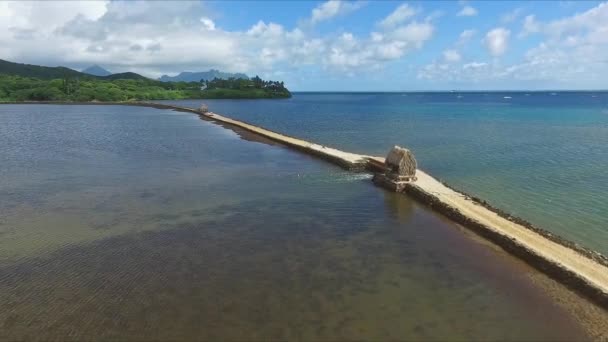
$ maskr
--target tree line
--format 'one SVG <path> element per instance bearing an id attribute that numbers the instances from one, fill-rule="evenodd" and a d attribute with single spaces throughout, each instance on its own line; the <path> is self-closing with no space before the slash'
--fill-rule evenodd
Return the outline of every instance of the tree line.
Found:
<path id="1" fill-rule="evenodd" d="M 62 78 L 44 79 L 11 75 L 0 75 L 0 101 L 65 101 L 86 102 L 91 101 L 112 102 L 138 100 L 187 99 L 208 98 L 267 98 L 290 97 L 291 95 L 282 82 L 264 81 L 257 77 L 250 79 L 215 79 L 210 81 L 192 82 L 164 82 L 148 79 L 119 79 L 105 80 L 75 77 L 71 74 L 66 73 Z"/>
<path id="2" fill-rule="evenodd" d="M 267 81 L 262 79 L 257 75 L 251 79 L 241 78 L 233 78 L 223 79 L 215 78 L 212 80 L 201 80 L 207 90 L 222 89 L 227 89 L 249 91 L 262 90 L 270 94 L 285 95 L 289 95 L 289 91 L 285 87 L 283 82 L 267 80 Z"/>

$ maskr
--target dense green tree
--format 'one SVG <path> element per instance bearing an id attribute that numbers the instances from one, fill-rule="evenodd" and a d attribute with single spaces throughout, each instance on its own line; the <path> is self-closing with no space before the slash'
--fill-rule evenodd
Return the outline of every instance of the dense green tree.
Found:
<path id="1" fill-rule="evenodd" d="M 290 97 L 291 95 L 282 82 L 264 81 L 257 77 L 251 80 L 242 78 L 217 79 L 203 82 L 208 87 L 202 91 L 200 82 L 163 82 L 147 79 L 126 79 L 102 80 L 95 78 L 82 78 L 67 74 L 60 78 L 48 80 L 28 77 L 0 74 L 0 101 L 117 101 L 204 98 L 275 98 Z"/>
<path id="2" fill-rule="evenodd" d="M 234 78 L 224 79 L 220 79 L 216 78 L 210 81 L 206 81 L 206 90 L 203 92 L 210 97 L 218 97 L 223 98 L 234 97 L 269 98 L 290 97 L 291 94 L 285 87 L 283 82 L 273 81 L 264 81 L 257 75 L 251 79 Z M 239 92 L 229 91 L 226 90 L 236 90 Z"/>

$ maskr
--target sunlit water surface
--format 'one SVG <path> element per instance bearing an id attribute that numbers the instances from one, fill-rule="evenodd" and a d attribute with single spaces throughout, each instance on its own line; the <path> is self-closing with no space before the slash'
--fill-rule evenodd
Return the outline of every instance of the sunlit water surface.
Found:
<path id="1" fill-rule="evenodd" d="M 477 241 L 456 226 L 401 196 L 371 186 L 368 175 L 355 175 L 282 147 L 242 140 L 235 133 L 189 114 L 148 108 L 109 106 L 2 105 L 0 113 L 0 340 L 70 339 L 249 340 L 271 339 L 446 340 L 580 340 L 584 335 L 570 317 L 527 278 L 529 268 Z M 358 134 L 351 139 L 366 141 L 380 150 L 384 147 Z M 429 161 L 424 152 L 419 153 L 422 163 Z M 279 107 L 290 102 L 276 102 Z"/>

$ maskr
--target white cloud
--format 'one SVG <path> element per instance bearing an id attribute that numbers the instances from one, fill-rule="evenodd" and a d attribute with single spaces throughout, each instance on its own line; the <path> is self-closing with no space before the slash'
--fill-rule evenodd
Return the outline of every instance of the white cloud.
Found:
<path id="1" fill-rule="evenodd" d="M 432 36 L 434 31 L 434 27 L 431 23 L 427 22 L 412 22 L 410 24 L 396 28 L 391 32 L 386 34 L 396 40 L 406 42 L 409 44 L 412 44 L 419 48 L 425 42 L 429 40 Z"/>
<path id="2" fill-rule="evenodd" d="M 482 62 L 472 62 L 463 65 L 463 69 L 467 70 L 474 69 L 478 69 L 483 68 L 488 66 L 488 63 Z"/>
<path id="3" fill-rule="evenodd" d="M 462 31 L 457 42 L 456 43 L 457 46 L 461 46 L 465 45 L 475 36 L 476 32 L 476 30 L 470 29 L 469 29 Z"/>
<path id="4" fill-rule="evenodd" d="M 204 2 L 120 1 L 88 3 L 72 2 L 61 3 L 64 8 L 54 8 L 51 2 L 0 2 L 0 57 L 21 62 L 48 65 L 64 65 L 80 68 L 93 64 L 99 64 L 117 72 L 134 71 L 153 77 L 188 70 L 192 71 L 210 68 L 266 75 L 297 73 L 304 65 L 320 66 L 337 73 L 354 74 L 359 71 L 380 68 L 384 63 L 402 58 L 412 51 L 422 47 L 433 36 L 434 26 L 430 21 L 397 20 L 391 30 L 380 26 L 378 31 L 365 35 L 326 33 L 321 37 L 313 31 L 298 28 L 288 29 L 278 23 L 259 21 L 243 31 L 228 31 L 221 28 L 208 10 Z M 329 1 L 314 9 L 310 20 L 320 22 L 360 7 L 362 2 L 341 2 Z M 45 22 L 41 17 L 38 5 L 50 6 L 47 13 L 62 12 Z"/>
<path id="5" fill-rule="evenodd" d="M 0 38 L 6 35 L 10 35 L 10 30 L 34 30 L 38 34 L 45 34 L 54 30 L 68 21 L 78 17 L 91 20 L 95 20 L 102 16 L 106 12 L 109 1 L 98 1 L 94 2 L 82 1 L 31 2 L 27 1 L 20 2 L 13 1 L 0 1 Z"/>
<path id="6" fill-rule="evenodd" d="M 522 14 L 524 9 L 520 8 L 515 8 L 515 9 L 502 15 L 500 20 L 502 24 L 506 24 L 511 23 L 518 19 Z"/>
<path id="7" fill-rule="evenodd" d="M 378 32 L 372 32 L 370 35 L 372 42 L 379 42 L 383 40 L 384 39 L 384 35 Z"/>
<path id="8" fill-rule="evenodd" d="M 593 8 L 585 12 L 569 17 L 549 22 L 549 23 L 542 25 L 542 28 L 546 34 L 550 35 L 557 38 L 574 32 L 589 31 L 597 31 L 598 28 L 605 28 L 608 24 L 608 2 L 604 2 Z"/>
<path id="9" fill-rule="evenodd" d="M 525 37 L 531 34 L 540 34 L 545 36 L 550 44 L 559 44 L 573 46 L 584 44 L 594 44 L 601 45 L 605 44 L 608 39 L 608 2 L 604 2 L 584 12 L 576 14 L 572 16 L 546 22 L 538 21 L 534 15 L 529 15 L 524 18 L 522 29 L 519 35 L 521 37 Z"/>
<path id="10" fill-rule="evenodd" d="M 539 32 L 540 31 L 540 27 L 539 23 L 535 20 L 535 16 L 533 15 L 529 15 L 524 18 L 522 30 L 519 35 L 519 37 L 524 37 L 530 34 Z"/>
<path id="11" fill-rule="evenodd" d="M 445 62 L 450 63 L 458 62 L 461 60 L 461 56 L 459 52 L 456 50 L 453 49 L 443 50 L 443 60 L 444 58 Z"/>
<path id="12" fill-rule="evenodd" d="M 422 80 L 446 82 L 456 84 L 463 89 L 480 89 L 485 87 L 486 82 L 501 79 L 497 74 L 502 70 L 500 65 L 479 61 L 474 61 L 463 64 L 459 63 L 434 62 L 425 66 L 418 71 L 417 78 Z"/>
<path id="13" fill-rule="evenodd" d="M 509 39 L 510 35 L 510 31 L 504 28 L 495 28 L 487 33 L 484 41 L 488 50 L 490 54 L 496 57 L 503 55 L 506 51 L 508 47 Z"/>
<path id="14" fill-rule="evenodd" d="M 337 16 L 352 12 L 360 8 L 364 4 L 361 2 L 349 2 L 341 0 L 330 0 L 313 9 L 310 20 L 312 24 L 328 20 Z"/>
<path id="15" fill-rule="evenodd" d="M 569 82 L 573 84 L 582 83 L 586 84 L 586 88 L 597 87 L 605 87 L 605 79 L 608 74 L 608 15 L 608 3 L 604 2 L 584 12 L 560 19 L 547 22 L 538 22 L 534 16 L 525 17 L 522 34 L 538 33 L 546 39 L 536 47 L 527 52 L 521 67 L 521 73 L 529 76 L 536 76 L 550 79 L 558 77 L 561 82 Z"/>
<path id="16" fill-rule="evenodd" d="M 605 88 L 605 81 L 608 71 L 608 3 L 602 3 L 586 11 L 551 21 L 539 21 L 532 15 L 527 16 L 523 21 L 522 33 L 527 34 L 535 33 L 544 40 L 535 47 L 526 52 L 522 59 L 510 64 L 502 64 L 500 60 L 494 58 L 491 62 L 483 61 L 473 61 L 448 63 L 444 60 L 431 63 L 418 70 L 418 78 L 433 82 L 449 82 L 465 88 L 499 87 L 504 84 L 512 88 L 593 89 Z M 508 35 L 503 27 L 488 32 L 485 41 L 493 55 L 503 54 L 508 44 Z"/>
<path id="17" fill-rule="evenodd" d="M 326 66 L 338 70 L 347 71 L 359 67 L 366 66 L 374 68 L 378 68 L 384 62 L 401 58 L 411 51 L 420 47 L 432 37 L 434 27 L 429 23 L 421 23 L 414 22 L 383 33 L 372 32 L 368 39 L 358 39 L 349 33 L 345 33 L 338 39 L 328 43 L 328 47 L 329 55 L 322 61 Z"/>
<path id="18" fill-rule="evenodd" d="M 417 10 L 413 8 L 407 4 L 403 4 L 398 6 L 394 11 L 381 21 L 380 21 L 379 25 L 385 28 L 391 28 L 403 23 L 413 17 L 417 14 Z"/>
<path id="19" fill-rule="evenodd" d="M 203 18 L 200 18 L 201 23 L 203 24 L 206 29 L 211 31 L 215 30 L 215 25 L 214 21 L 206 17 L 201 17 Z"/>
<path id="20" fill-rule="evenodd" d="M 465 5 L 457 14 L 457 16 L 476 16 L 478 13 L 477 9 L 469 5 Z"/>
<path id="21" fill-rule="evenodd" d="M 260 54 L 263 48 L 273 43 L 262 38 L 250 37 L 244 33 L 219 30 L 214 22 L 206 13 L 205 7 L 197 2 L 172 3 L 168 2 L 137 2 L 113 1 L 108 3 L 96 2 L 79 3 L 70 1 L 58 5 L 53 2 L 2 2 L 11 12 L 8 17 L 0 16 L 0 55 L 10 60 L 48 65 L 67 65 L 77 68 L 98 63 L 116 71 L 132 70 L 152 76 L 194 68 L 217 67 L 232 71 L 249 71 L 253 65 L 264 63 L 268 56 Z M 54 16 L 52 24 L 39 20 L 38 10 L 46 5 L 48 13 L 61 12 L 62 16 Z M 22 39 L 24 34 L 29 34 L 29 39 Z M 276 27 L 270 25 L 270 31 Z"/>
<path id="22" fill-rule="evenodd" d="M 101 2 L 14 2 L 0 1 L 0 58 L 21 62 L 50 65 L 65 65 L 77 68 L 96 63 L 118 72 L 130 70 L 151 76 L 182 71 L 212 68 L 265 75 L 294 75 L 306 66 L 323 68 L 327 71 L 351 75 L 380 68 L 392 61 L 403 59 L 423 47 L 433 38 L 436 28 L 431 14 L 403 5 L 395 5 L 395 10 L 385 18 L 371 19 L 377 24 L 369 34 L 343 30 L 318 32 L 304 28 L 295 28 L 262 20 L 243 30 L 226 30 L 204 2 L 121 1 Z M 474 83 L 498 81 L 502 84 L 513 84 L 502 81 L 541 82 L 551 85 L 580 85 L 585 88 L 604 87 L 608 67 L 608 1 L 579 13 L 552 20 L 542 20 L 532 15 L 524 17 L 518 13 L 522 37 L 533 33 L 542 42 L 508 65 L 504 59 L 496 58 L 479 59 L 479 53 L 467 45 L 477 36 L 475 30 L 465 30 L 429 64 L 420 68 L 419 77 L 426 80 L 449 80 Z M 503 56 L 511 47 L 511 33 L 506 26 L 493 29 L 483 36 L 483 43 L 493 57 Z M 361 2 L 340 2 L 337 10 L 322 6 L 317 7 L 317 23 L 346 13 Z"/>
<path id="23" fill-rule="evenodd" d="M 360 67 L 368 67 L 373 69 L 380 68 L 383 62 L 400 59 L 408 53 L 423 46 L 433 35 L 435 29 L 432 23 L 427 20 L 420 22 L 412 19 L 416 16 L 416 11 L 412 12 L 408 6 L 401 5 L 385 18 L 378 23 L 381 32 L 371 32 L 368 38 L 358 38 L 349 33 L 345 33 L 338 39 L 327 42 L 328 55 L 323 60 L 323 64 L 333 70 L 340 70 L 348 72 Z"/>
<path id="24" fill-rule="evenodd" d="M 425 21 L 430 22 L 438 19 L 444 16 L 445 14 L 443 11 L 439 10 L 435 10 L 425 17 Z"/>
<path id="25" fill-rule="evenodd" d="M 251 36 L 271 38 L 274 37 L 279 37 L 284 34 L 284 30 L 282 26 L 278 24 L 272 23 L 267 24 L 263 21 L 260 20 L 247 31 L 247 34 Z"/>

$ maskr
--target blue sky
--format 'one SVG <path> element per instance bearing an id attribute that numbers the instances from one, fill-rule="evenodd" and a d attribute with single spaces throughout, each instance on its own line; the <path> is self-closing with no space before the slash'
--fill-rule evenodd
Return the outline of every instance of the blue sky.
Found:
<path id="1" fill-rule="evenodd" d="M 152 77 L 184 71 L 201 71 L 212 68 L 283 80 L 291 90 L 330 90 L 381 91 L 471 89 L 608 89 L 608 3 L 593 1 L 538 1 L 331 1 L 194 1 L 188 2 L 134 1 L 0 2 L 0 58 L 15 61 L 51 65 L 63 65 L 79 69 L 92 64 L 99 64 L 114 72 L 133 71 Z"/>

